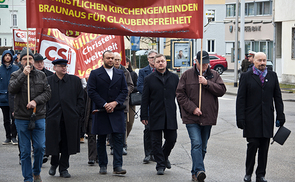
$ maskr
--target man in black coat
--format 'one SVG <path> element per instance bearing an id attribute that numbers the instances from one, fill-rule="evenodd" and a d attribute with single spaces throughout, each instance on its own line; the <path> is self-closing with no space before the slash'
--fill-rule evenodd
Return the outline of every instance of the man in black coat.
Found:
<path id="1" fill-rule="evenodd" d="M 255 157 L 258 149 L 258 165 L 256 171 L 256 182 L 266 182 L 265 178 L 268 151 L 270 139 L 273 137 L 274 121 L 274 107 L 273 102 L 275 103 L 276 115 L 276 126 L 282 126 L 285 122 L 285 116 L 283 110 L 283 105 L 281 93 L 278 80 L 276 73 L 266 69 L 266 55 L 261 52 L 255 54 L 252 70 L 242 74 L 240 79 L 238 93 L 236 103 L 236 116 L 238 128 L 243 129 L 243 135 L 247 140 L 246 174 L 244 178 L 244 182 L 250 182 L 255 162 Z"/>
<path id="2" fill-rule="evenodd" d="M 176 90 L 179 79 L 177 75 L 172 73 L 167 69 L 166 70 L 167 64 L 165 57 L 161 54 L 157 54 L 154 59 L 154 63 L 156 71 L 152 73 L 145 78 L 144 83 L 142 98 L 141 111 L 141 120 L 144 125 L 149 124 L 151 133 L 153 153 L 157 164 L 156 168 L 158 175 L 163 175 L 165 168 L 171 169 L 171 165 L 168 158 L 175 144 L 177 136 L 177 129 L 176 106 L 175 102 Z M 164 133 L 165 142 L 162 147 L 162 133 Z"/>
<path id="3" fill-rule="evenodd" d="M 93 109 L 98 109 L 102 112 L 98 112 L 93 115 L 92 134 L 98 134 L 98 151 L 100 171 L 98 172 L 101 174 L 107 174 L 107 169 L 108 159 L 106 151 L 106 138 L 107 134 L 112 134 L 113 152 L 113 174 L 125 174 L 126 170 L 122 168 L 123 160 L 122 156 L 123 148 L 123 139 L 125 134 L 126 128 L 124 113 L 124 108 L 122 106 L 127 96 L 128 92 L 127 86 L 124 75 L 123 71 L 118 69 L 114 68 L 114 53 L 108 50 L 103 53 L 103 60 L 104 64 L 99 68 L 95 70 L 91 71 L 88 81 L 88 94 L 91 99 L 93 103 Z"/>
<path id="4" fill-rule="evenodd" d="M 72 75 L 67 74 L 67 60 L 63 59 L 57 59 L 52 62 L 54 65 L 55 74 L 49 77 L 48 78 L 48 82 L 51 88 L 52 92 L 51 98 L 47 104 L 46 131 L 46 154 L 52 155 L 51 162 L 51 167 L 48 173 L 53 176 L 56 172 L 56 168 L 59 166 L 60 177 L 69 178 L 72 176 L 68 173 L 69 163 L 69 156 L 76 153 L 80 152 L 80 122 L 82 121 L 84 110 L 84 93 L 81 81 L 79 77 Z"/>

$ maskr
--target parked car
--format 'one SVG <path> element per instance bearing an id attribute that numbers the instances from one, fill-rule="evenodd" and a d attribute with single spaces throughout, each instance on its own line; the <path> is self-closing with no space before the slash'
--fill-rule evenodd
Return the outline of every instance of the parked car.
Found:
<path id="1" fill-rule="evenodd" d="M 220 75 L 225 71 L 226 71 L 228 67 L 227 63 L 226 58 L 223 57 L 219 55 L 215 54 L 209 54 L 210 62 L 211 69 L 213 69 L 217 71 Z"/>

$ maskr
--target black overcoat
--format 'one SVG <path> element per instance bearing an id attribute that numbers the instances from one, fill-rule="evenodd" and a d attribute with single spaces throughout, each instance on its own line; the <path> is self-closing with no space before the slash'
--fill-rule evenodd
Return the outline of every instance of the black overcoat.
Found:
<path id="1" fill-rule="evenodd" d="M 273 136 L 274 122 L 274 105 L 275 103 L 276 115 L 276 120 L 280 121 L 282 125 L 285 121 L 285 116 L 283 110 L 283 104 L 278 79 L 276 73 L 272 71 L 268 71 L 267 75 L 266 75 L 264 84 L 262 85 L 258 75 L 254 74 L 252 70 L 242 74 L 240 79 L 237 97 L 236 104 L 236 114 L 237 124 L 239 128 L 243 128 L 243 136 L 248 138 L 250 137 L 261 138 L 259 137 L 270 138 Z"/>
<path id="2" fill-rule="evenodd" d="M 178 76 L 170 71 L 166 70 L 165 74 L 163 75 L 157 71 L 156 71 L 145 77 L 144 82 L 142 97 L 141 110 L 141 120 L 148 120 L 149 125 L 151 130 L 159 130 L 168 129 L 173 130 L 177 129 L 176 105 L 175 100 L 176 94 L 176 90 L 179 80 Z"/>
<path id="3" fill-rule="evenodd" d="M 48 82 L 51 88 L 52 92 L 51 98 L 47 104 L 46 130 L 46 154 L 51 155 L 57 155 L 60 151 L 59 147 L 60 137 L 60 125 L 61 117 L 63 116 L 65 124 L 67 138 L 68 148 L 68 152 L 70 155 L 80 152 L 80 130 L 81 122 L 84 111 L 84 92 L 82 86 L 81 80 L 77 76 L 71 75 L 66 74 L 61 81 L 55 74 L 48 77 Z"/>
<path id="4" fill-rule="evenodd" d="M 92 71 L 89 77 L 87 86 L 88 90 L 88 94 L 91 99 L 93 103 L 93 109 L 102 109 L 105 103 L 108 103 L 114 101 L 118 102 L 117 108 L 119 105 L 123 105 L 128 93 L 127 85 L 125 79 L 123 71 L 115 68 L 113 68 L 113 74 L 112 81 L 103 66 Z M 92 132 L 93 134 L 102 135 L 113 133 L 125 133 L 126 127 L 124 114 L 124 110 L 117 110 L 115 109 L 113 113 L 107 113 L 106 111 L 98 112 L 93 115 Z"/>

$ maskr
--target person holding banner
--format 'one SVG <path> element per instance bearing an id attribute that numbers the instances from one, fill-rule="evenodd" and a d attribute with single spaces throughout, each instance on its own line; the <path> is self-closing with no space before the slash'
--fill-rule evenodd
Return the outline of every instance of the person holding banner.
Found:
<path id="1" fill-rule="evenodd" d="M 46 102 L 50 99 L 51 95 L 51 90 L 48 84 L 47 79 L 44 73 L 34 68 L 34 60 L 33 53 L 30 51 L 28 52 L 29 56 L 27 56 L 27 49 L 23 49 L 20 55 L 20 58 L 22 66 L 19 70 L 12 73 L 8 88 L 8 89 L 11 94 L 15 94 L 14 107 L 14 112 L 15 122 L 17 130 L 19 137 L 19 146 L 21 154 L 21 159 L 22 173 L 25 181 L 36 182 L 42 182 L 40 175 L 42 163 L 45 147 L 45 126 L 46 106 Z M 36 108 L 35 117 L 35 128 L 31 130 L 28 128 L 34 108 Z M 31 145 L 33 145 L 34 158 L 33 169 L 31 161 Z M 29 60 L 29 65 L 27 65 L 27 60 Z M 29 87 L 28 87 L 28 79 L 29 81 Z M 29 91 L 30 95 L 27 95 Z M 30 96 L 30 99 L 27 97 Z"/>
<path id="2" fill-rule="evenodd" d="M 246 173 L 244 177 L 244 182 L 250 182 L 254 168 L 256 155 L 258 152 L 258 164 L 256 170 L 256 182 L 268 182 L 265 178 L 267 161 L 268 152 L 270 140 L 273 136 L 274 124 L 275 120 L 277 127 L 284 125 L 285 121 L 284 107 L 280 88 L 277 75 L 275 72 L 266 69 L 267 58 L 265 54 L 261 52 L 257 52 L 254 57 L 254 65 L 251 70 L 241 74 L 236 102 L 236 117 L 237 127 L 243 130 L 243 137 L 247 139 Z M 275 104 L 276 118 L 276 121 L 274 117 L 274 106 Z"/>
<path id="3" fill-rule="evenodd" d="M 71 176 L 68 171 L 69 165 L 69 156 L 80 152 L 80 128 L 83 117 L 84 111 L 84 93 L 81 82 L 80 78 L 74 75 L 67 74 L 67 66 L 68 60 L 62 59 L 57 59 L 52 61 L 53 67 L 55 74 L 48 77 L 48 82 L 52 90 L 52 96 L 47 105 L 46 130 L 46 154 L 51 156 L 51 166 L 48 174 L 54 176 L 56 172 L 57 166 L 59 169 L 60 177 L 68 178 L 72 177 Z"/>
<path id="4" fill-rule="evenodd" d="M 126 174 L 126 170 L 122 168 L 123 160 L 122 154 L 123 150 L 123 140 L 125 133 L 126 127 L 124 113 L 124 109 L 123 104 L 128 94 L 127 86 L 123 71 L 118 69 L 114 69 L 114 52 L 108 50 L 103 53 L 103 60 L 104 64 L 99 68 L 91 71 L 88 81 L 88 94 L 91 99 L 93 103 L 93 109 L 98 110 L 93 116 L 92 133 L 98 135 L 98 148 L 99 164 L 100 168 L 99 173 L 102 174 L 107 174 L 107 169 L 108 159 L 106 149 L 106 138 L 108 134 L 112 134 L 113 154 L 113 174 Z"/>
<path id="5" fill-rule="evenodd" d="M 149 65 L 139 70 L 139 75 L 137 84 L 137 88 L 140 93 L 142 93 L 144 84 L 144 81 L 145 77 L 155 71 L 154 64 L 154 58 L 157 53 L 156 51 L 152 50 L 147 54 Z M 152 154 L 152 146 L 150 130 L 148 123 L 146 126 L 145 124 L 144 135 L 144 146 L 145 158 L 143 159 L 143 163 L 146 164 L 147 164 L 151 161 L 155 161 L 154 157 Z"/>
<path id="6" fill-rule="evenodd" d="M 176 92 L 177 100 L 180 107 L 181 116 L 184 124 L 186 124 L 186 126 L 191 142 L 192 170 L 191 169 L 192 177 L 193 181 L 203 182 L 206 177 L 205 171 L 204 160 L 207 149 L 207 145 L 211 130 L 212 125 L 216 125 L 218 112 L 218 98 L 224 95 L 226 91 L 225 85 L 221 77 L 215 70 L 211 70 L 209 66 L 210 61 L 209 54 L 205 51 L 202 52 L 202 56 L 200 50 L 197 54 L 197 60 L 195 66 L 188 70 L 183 73 L 180 79 Z M 200 86 L 201 88 L 203 97 L 199 98 Z M 202 103 L 201 108 L 199 106 L 199 100 L 201 99 Z M 200 72 L 204 74 L 200 75 Z"/>

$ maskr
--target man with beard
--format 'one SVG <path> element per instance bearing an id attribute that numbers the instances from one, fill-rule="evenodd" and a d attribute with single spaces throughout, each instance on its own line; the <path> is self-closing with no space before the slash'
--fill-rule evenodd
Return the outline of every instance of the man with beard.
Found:
<path id="1" fill-rule="evenodd" d="M 22 173 L 25 181 L 42 182 L 40 175 L 45 146 L 45 126 L 46 106 L 46 102 L 50 99 L 51 95 L 51 91 L 44 73 L 34 68 L 34 61 L 33 54 L 29 49 L 29 56 L 27 56 L 27 49 L 23 49 L 20 55 L 21 65 L 22 63 L 22 68 L 12 73 L 8 88 L 9 92 L 15 95 L 14 106 L 14 112 L 15 122 L 19 138 L 19 146 L 21 154 L 21 159 Z M 36 108 L 35 117 L 35 127 L 30 129 L 28 128 L 34 108 Z M 29 74 L 30 96 L 30 100 L 28 103 L 28 87 L 27 78 Z M 33 145 L 34 161 L 32 168 L 31 155 L 31 147 Z M 29 59 L 29 65 L 27 65 L 27 59 Z"/>
<path id="2" fill-rule="evenodd" d="M 124 116 L 124 107 L 122 107 L 128 93 L 127 85 L 125 79 L 123 71 L 118 69 L 114 69 L 114 52 L 108 50 L 103 53 L 103 60 L 104 64 L 99 68 L 92 71 L 89 77 L 88 82 L 88 94 L 91 99 L 93 103 L 93 109 L 97 109 L 101 111 L 96 113 L 95 113 L 93 117 L 93 122 L 92 133 L 98 135 L 98 151 L 100 171 L 98 172 L 101 174 L 107 174 L 107 169 L 108 159 L 106 151 L 106 138 L 107 134 L 111 134 L 113 147 L 113 174 L 126 174 L 126 170 L 122 168 L 123 160 L 122 154 L 123 148 L 123 140 L 125 133 L 126 128 Z"/>
<path id="3" fill-rule="evenodd" d="M 177 134 L 177 119 L 176 114 L 175 93 L 178 83 L 179 79 L 177 75 L 170 72 L 167 68 L 167 63 L 165 57 L 161 54 L 156 54 L 154 60 L 154 64 L 156 71 L 152 73 L 145 78 L 144 83 L 142 98 L 141 109 L 141 122 L 145 125 L 149 124 L 151 134 L 153 154 L 157 163 L 156 168 L 158 175 L 163 175 L 166 168 L 170 169 L 171 165 L 168 158 L 176 142 Z M 162 147 L 162 136 L 163 132 L 165 141 L 164 145 Z"/>
<path id="4" fill-rule="evenodd" d="M 285 122 L 284 108 L 279 84 L 277 76 L 275 72 L 266 69 L 267 59 L 265 54 L 261 52 L 255 53 L 254 61 L 254 65 L 251 70 L 241 75 L 236 102 L 236 119 L 238 128 L 243 129 L 243 137 L 245 137 L 248 143 L 247 145 L 246 168 L 246 174 L 244 178 L 244 182 L 250 182 L 255 163 L 255 157 L 258 150 L 258 165 L 256 171 L 256 182 L 268 182 L 265 178 L 268 151 L 270 140 L 273 136 L 274 124 L 274 105 L 275 103 L 276 117 L 276 127 L 282 126 Z"/>
<path id="5" fill-rule="evenodd" d="M 10 109 L 8 95 L 8 86 L 11 75 L 11 73 L 19 69 L 19 67 L 13 64 L 12 54 L 10 50 L 5 50 L 2 55 L 2 64 L 0 67 L 0 79 L 1 77 L 0 86 L 0 107 L 2 111 L 3 117 L 3 122 L 6 134 L 6 139 L 2 144 L 4 145 L 12 143 L 17 145 L 18 143 L 17 139 L 16 138 L 17 133 L 13 117 L 11 114 Z"/>

